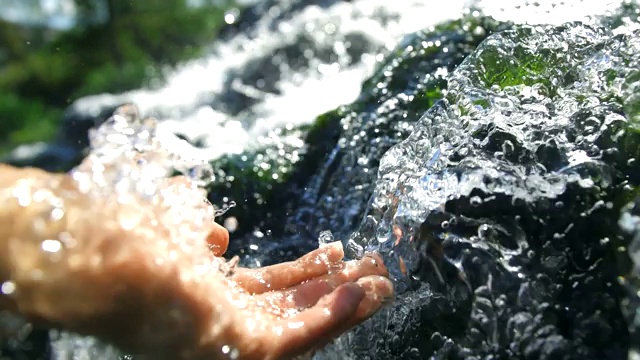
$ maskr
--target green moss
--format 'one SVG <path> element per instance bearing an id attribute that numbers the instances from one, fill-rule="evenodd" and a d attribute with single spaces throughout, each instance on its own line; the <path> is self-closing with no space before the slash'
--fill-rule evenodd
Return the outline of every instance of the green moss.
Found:
<path id="1" fill-rule="evenodd" d="M 54 133 L 63 111 L 71 102 L 82 96 L 106 92 L 117 93 L 141 87 L 151 79 L 162 81 L 160 69 L 173 66 L 185 60 L 201 55 L 204 47 L 214 42 L 216 32 L 223 23 L 224 9 L 233 5 L 233 1 L 224 1 L 198 8 L 189 7 L 181 0 L 124 2 L 108 1 L 110 18 L 104 23 L 86 23 L 81 15 L 80 24 L 70 30 L 57 32 L 50 29 L 24 26 L 0 20 L 0 65 L 3 69 L 0 73 L 0 152 L 5 152 L 19 144 L 37 141 L 48 141 Z M 91 11 L 96 2 L 79 1 L 75 2 L 83 10 Z"/>
<path id="2" fill-rule="evenodd" d="M 0 134 L 4 135 L 0 139 L 0 154 L 5 153 L 20 144 L 51 140 L 56 133 L 62 113 L 59 109 L 48 107 L 38 101 L 31 100 L 22 98 L 12 93 L 0 93 Z"/>

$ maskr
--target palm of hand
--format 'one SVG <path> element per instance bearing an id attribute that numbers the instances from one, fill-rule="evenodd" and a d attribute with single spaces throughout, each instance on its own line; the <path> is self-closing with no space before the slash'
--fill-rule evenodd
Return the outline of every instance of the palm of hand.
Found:
<path id="1" fill-rule="evenodd" d="M 238 269 L 227 284 L 229 299 L 236 306 L 229 344 L 220 348 L 223 354 L 244 359 L 282 359 L 301 354 L 309 350 L 323 346 L 342 333 L 373 315 L 393 293 L 392 283 L 386 278 L 387 272 L 378 256 L 368 256 L 360 260 L 344 262 L 342 247 L 338 242 L 314 251 L 293 262 L 279 264 L 259 269 Z"/>

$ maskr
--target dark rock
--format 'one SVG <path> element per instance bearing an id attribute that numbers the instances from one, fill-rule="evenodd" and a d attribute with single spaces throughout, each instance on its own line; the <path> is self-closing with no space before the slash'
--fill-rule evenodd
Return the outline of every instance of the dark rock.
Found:
<path id="1" fill-rule="evenodd" d="M 630 334 L 632 341 L 632 347 L 629 353 L 635 356 L 640 354 L 640 319 L 638 319 L 637 312 L 640 307 L 640 297 L 637 290 L 640 289 L 640 262 L 638 257 L 638 253 L 640 241 L 640 197 L 636 196 L 634 200 L 625 205 L 621 214 L 619 224 L 625 235 L 624 243 L 628 249 L 629 259 L 623 256 L 619 256 L 619 263 L 626 271 L 622 272 L 619 281 L 626 291 L 627 298 L 622 301 L 622 309 L 628 324 Z"/>

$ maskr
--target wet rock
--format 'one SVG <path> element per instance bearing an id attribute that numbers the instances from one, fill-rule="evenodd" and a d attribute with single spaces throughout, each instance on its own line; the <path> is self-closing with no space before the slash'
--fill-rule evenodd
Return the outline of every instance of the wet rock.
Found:
<path id="1" fill-rule="evenodd" d="M 81 153 L 74 147 L 54 144 L 42 143 L 36 143 L 32 144 L 27 144 L 19 146 L 10 152 L 5 159 L 0 159 L 0 161 L 19 167 L 33 166 L 54 172 L 65 171 L 69 170 L 71 166 L 68 164 L 74 164 L 80 161 Z"/>
<path id="2" fill-rule="evenodd" d="M 383 358 L 401 358 L 407 348 L 418 348 L 422 357 L 479 359 L 484 358 L 560 359 L 626 358 L 631 339 L 620 306 L 626 295 L 618 281 L 625 249 L 618 223 L 620 210 L 638 183 L 637 159 L 640 143 L 637 127 L 636 89 L 640 33 L 624 27 L 613 30 L 573 22 L 560 27 L 520 26 L 490 36 L 449 76 L 445 96 L 421 117 L 406 140 L 387 151 L 381 160 L 376 188 L 368 213 L 370 218 L 351 239 L 352 247 L 384 251 L 389 262 L 399 264 L 401 259 L 412 276 L 400 282 L 403 301 L 377 316 L 366 338 L 354 331 L 343 350 L 368 342 L 367 354 L 379 354 Z M 366 339 L 392 339 L 398 327 L 410 323 L 421 331 L 404 333 L 404 347 L 389 347 L 393 340 L 372 344 Z M 446 299 L 442 308 L 420 300 L 406 308 L 410 298 L 422 298 L 427 290 Z M 439 313 L 456 313 L 463 329 L 436 325 Z M 405 278 L 396 264 L 395 276 Z M 429 315 L 416 318 L 411 311 Z"/>
<path id="3" fill-rule="evenodd" d="M 249 151 L 237 156 L 227 156 L 215 164 L 220 173 L 211 190 L 213 204 L 231 200 L 238 205 L 225 214 L 222 218 L 233 217 L 245 221 L 245 228 L 236 235 L 256 230 L 260 236 L 236 237 L 229 254 L 245 253 L 248 261 L 275 262 L 289 259 L 313 248 L 320 231 L 330 229 L 336 239 L 345 239 L 359 224 L 375 185 L 379 160 L 388 149 L 406 137 L 421 114 L 438 100 L 446 88 L 445 78 L 490 33 L 507 26 L 485 17 L 470 17 L 416 33 L 405 39 L 386 63 L 381 64 L 373 77 L 364 84 L 362 94 L 356 102 L 320 116 L 312 126 L 297 129 L 308 135 L 296 148 L 281 139 L 277 146 L 269 145 L 258 151 Z M 286 139 L 284 130 L 274 138 Z M 297 251 L 283 251 L 282 248 L 291 248 L 292 243 Z M 265 245 L 274 250 L 266 252 Z"/>

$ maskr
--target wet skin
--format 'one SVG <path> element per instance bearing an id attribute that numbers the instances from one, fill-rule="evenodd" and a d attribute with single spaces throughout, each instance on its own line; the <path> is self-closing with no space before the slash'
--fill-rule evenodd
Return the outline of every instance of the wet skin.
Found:
<path id="1" fill-rule="evenodd" d="M 122 348 L 126 352 L 146 355 L 154 359 L 211 359 L 235 357 L 242 359 L 286 359 L 317 349 L 371 316 L 393 296 L 393 288 L 381 259 L 375 255 L 352 261 L 344 261 L 341 243 L 325 245 L 295 261 L 256 269 L 231 267 L 220 257 L 227 249 L 229 236 L 226 230 L 213 222 L 199 225 L 201 241 L 185 244 L 171 238 L 169 228 L 157 222 L 159 211 L 137 204 L 125 205 L 109 200 L 86 196 L 69 176 L 0 165 L 0 196 L 3 205 L 0 209 L 0 283 L 10 282 L 15 291 L 0 296 L 0 307 L 21 314 L 37 325 L 60 328 L 100 338 Z M 43 251 L 44 239 L 63 239 L 63 250 L 51 254 Z M 54 221 L 42 221 L 43 214 L 50 214 L 53 202 L 64 209 L 64 216 Z M 135 214 L 139 220 L 136 226 L 123 227 L 115 220 L 127 214 Z M 165 185 L 169 192 L 173 187 L 189 185 L 185 178 L 172 178 Z M 44 188 L 48 191 L 29 197 L 29 202 L 24 202 L 24 194 L 33 195 Z"/>

